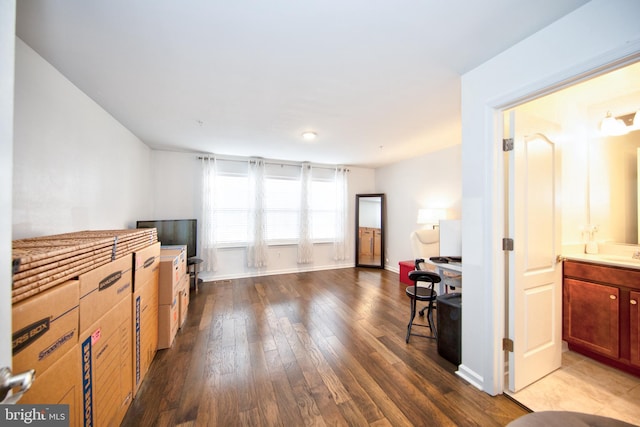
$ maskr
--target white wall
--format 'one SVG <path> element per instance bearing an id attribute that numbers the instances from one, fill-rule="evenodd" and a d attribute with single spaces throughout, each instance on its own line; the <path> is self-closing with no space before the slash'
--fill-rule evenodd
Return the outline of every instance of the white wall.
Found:
<path id="1" fill-rule="evenodd" d="M 462 157 L 463 191 L 462 207 L 463 277 L 465 314 L 462 318 L 462 362 L 458 373 L 473 384 L 494 395 L 503 391 L 503 353 L 501 349 L 504 327 L 504 255 L 500 248 L 503 226 L 503 201 L 501 187 L 503 168 L 496 114 L 500 108 L 512 105 L 534 93 L 539 93 L 582 73 L 588 73 L 619 58 L 639 52 L 640 26 L 637 19 L 640 14 L 640 2 L 632 0 L 594 0 L 466 74 L 462 78 Z"/>
<path id="2" fill-rule="evenodd" d="M 349 258 L 345 261 L 333 261 L 332 244 L 315 244 L 314 249 L 314 263 L 301 265 L 297 263 L 297 247 L 290 245 L 269 246 L 267 268 L 247 268 L 246 248 L 224 248 L 218 250 L 218 261 L 219 267 L 216 272 L 202 272 L 201 277 L 206 280 L 220 280 L 233 278 L 307 271 L 354 266 L 355 237 L 355 193 L 374 193 L 375 187 L 374 169 L 358 168 L 351 167 L 348 180 L 349 198 Z M 153 195 L 154 205 L 152 217 L 143 219 L 167 219 L 196 218 L 200 221 L 200 196 L 201 192 L 200 171 L 200 161 L 195 153 L 183 153 L 167 151 L 153 151 L 154 186 Z"/>
<path id="3" fill-rule="evenodd" d="M 0 267 L 0 325 L 4 325 L 0 330 L 0 367 L 6 366 L 11 367 L 11 309 L 11 256 L 12 180 L 13 124 L 14 61 L 15 31 L 15 19 L 16 5 L 15 0 L 0 0 L 0 94 L 4 94 L 0 98 L 0 185 L 2 189 L 0 193 L 0 264 L 5 267 Z"/>
<path id="4" fill-rule="evenodd" d="M 377 169 L 376 174 L 376 192 L 385 193 L 387 205 L 386 244 L 385 253 L 387 270 L 399 272 L 398 262 L 413 259 L 409 237 L 410 233 L 421 226 L 416 223 L 419 208 L 447 208 L 448 219 L 460 219 L 462 192 L 461 157 L 461 145 L 456 145 L 451 147 Z"/>
<path id="5" fill-rule="evenodd" d="M 137 218 L 151 216 L 151 150 L 91 99 L 76 87 L 20 39 L 16 39 L 15 114 L 15 135 L 13 163 L 13 239 L 91 229 L 130 228 Z"/>

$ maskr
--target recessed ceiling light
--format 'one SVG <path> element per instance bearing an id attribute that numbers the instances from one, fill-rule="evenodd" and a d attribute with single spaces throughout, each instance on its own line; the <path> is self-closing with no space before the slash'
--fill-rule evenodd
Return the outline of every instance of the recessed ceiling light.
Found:
<path id="1" fill-rule="evenodd" d="M 302 135 L 303 139 L 309 141 L 313 140 L 317 137 L 317 133 L 310 131 L 305 131 L 307 132 L 303 132 Z"/>

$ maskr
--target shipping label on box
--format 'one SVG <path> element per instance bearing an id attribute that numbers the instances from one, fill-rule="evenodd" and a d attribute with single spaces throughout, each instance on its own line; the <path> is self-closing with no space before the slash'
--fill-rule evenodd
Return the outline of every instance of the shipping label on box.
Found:
<path id="1" fill-rule="evenodd" d="M 83 407 L 83 418 L 85 426 L 102 426 L 119 425 L 124 417 L 132 399 L 132 313 L 131 309 L 132 295 L 127 296 L 80 335 L 80 358 L 82 365 Z"/>
<path id="2" fill-rule="evenodd" d="M 80 333 L 85 332 L 87 328 L 100 318 L 127 296 L 130 298 L 132 293 L 132 255 L 130 254 L 121 258 L 111 262 L 79 276 L 80 284 Z"/>
<path id="3" fill-rule="evenodd" d="M 135 396 L 155 356 L 158 345 L 158 269 L 155 274 L 151 276 L 147 282 L 141 286 L 138 286 L 134 293 L 132 310 L 133 318 L 134 343 L 133 362 L 134 369 L 133 376 L 133 395 Z"/>
<path id="4" fill-rule="evenodd" d="M 62 404 L 69 405 L 69 412 L 68 427 L 81 427 L 83 418 L 82 415 L 82 398 L 83 394 L 82 387 L 80 347 L 77 343 L 48 369 L 44 372 L 37 372 L 35 380 L 29 390 L 20 399 L 18 404 Z"/>
<path id="5" fill-rule="evenodd" d="M 35 369 L 39 375 L 57 361 L 78 342 L 79 302 L 79 280 L 71 280 L 66 282 L 18 303 L 12 307 L 12 335 L 13 371 L 19 372 Z"/>
<path id="6" fill-rule="evenodd" d="M 160 241 L 143 249 L 137 251 L 133 253 L 133 264 L 134 268 L 133 277 L 133 289 L 135 292 L 136 284 L 143 284 L 147 282 L 152 274 L 158 271 L 160 258 Z"/>
<path id="7" fill-rule="evenodd" d="M 171 347 L 178 329 L 179 321 L 179 300 L 177 292 L 171 304 L 160 304 L 158 310 L 158 349 L 163 349 Z"/>

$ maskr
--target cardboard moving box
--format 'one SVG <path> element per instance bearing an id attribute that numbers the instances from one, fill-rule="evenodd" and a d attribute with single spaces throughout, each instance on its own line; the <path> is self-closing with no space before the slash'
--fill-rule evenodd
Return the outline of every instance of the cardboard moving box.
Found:
<path id="1" fill-rule="evenodd" d="M 13 372 L 19 372 L 35 369 L 38 376 L 42 374 L 68 351 L 78 343 L 79 303 L 79 280 L 70 280 L 64 283 L 18 303 L 12 307 L 12 322 Z"/>
<path id="2" fill-rule="evenodd" d="M 178 291 L 178 288 L 183 277 L 188 276 L 186 273 L 186 256 L 184 251 L 178 251 L 166 250 L 161 248 L 159 286 L 158 292 L 159 294 L 159 304 L 171 305 Z"/>
<path id="3" fill-rule="evenodd" d="M 80 346 L 76 343 L 72 348 L 63 355 L 60 359 L 44 372 L 36 374 L 36 379 L 29 390 L 20 399 L 18 404 L 64 404 L 69 405 L 69 421 L 67 425 L 71 427 L 81 427 L 83 418 L 82 415 L 82 395 L 83 397 L 81 370 Z"/>
<path id="4" fill-rule="evenodd" d="M 170 256 L 177 255 L 179 258 L 179 265 L 180 269 L 179 271 L 180 277 L 185 274 L 187 274 L 187 245 L 161 245 L 161 256 Z"/>
<path id="5" fill-rule="evenodd" d="M 142 285 L 148 282 L 152 274 L 156 274 L 159 268 L 160 252 L 160 243 L 158 242 L 143 249 L 133 252 L 133 288 L 134 292 L 138 284 Z"/>
<path id="6" fill-rule="evenodd" d="M 179 304 L 179 328 L 182 328 L 186 320 L 188 310 L 190 294 L 189 281 L 189 276 L 185 275 L 180 283 L 178 292 Z"/>
<path id="7" fill-rule="evenodd" d="M 159 305 L 158 314 L 158 349 L 170 348 L 172 345 L 179 326 L 179 300 L 177 292 L 171 304 L 163 304 Z"/>
<path id="8" fill-rule="evenodd" d="M 128 296 L 130 302 L 132 291 L 132 254 L 125 256 L 79 276 L 80 286 L 80 333 L 85 332 L 89 326 L 93 324 L 126 297 Z"/>
<path id="9" fill-rule="evenodd" d="M 154 274 L 148 277 L 147 282 L 142 285 L 138 284 L 133 296 L 132 314 L 134 339 L 133 340 L 133 395 L 135 396 L 155 356 L 158 346 L 158 269 L 156 269 Z"/>
<path id="10" fill-rule="evenodd" d="M 132 364 L 132 295 L 128 294 L 120 302 L 88 328 L 80 336 L 80 357 L 82 362 L 83 400 L 83 418 L 85 426 L 118 426 L 124 417 L 132 399 L 132 377 L 133 373 Z"/>

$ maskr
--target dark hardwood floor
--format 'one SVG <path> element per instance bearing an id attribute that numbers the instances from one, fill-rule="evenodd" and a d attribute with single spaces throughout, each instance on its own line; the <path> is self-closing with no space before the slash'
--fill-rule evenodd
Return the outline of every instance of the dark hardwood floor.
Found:
<path id="1" fill-rule="evenodd" d="M 404 340 L 409 314 L 409 301 L 399 283 L 397 274 L 385 270 L 351 268 L 204 283 L 192 298 L 185 326 L 179 331 L 172 348 L 159 351 L 122 425 L 127 426 L 307 426 L 313 425 L 374 426 L 502 426 L 528 412 L 504 395 L 493 397 L 476 389 L 454 374 L 455 366 L 438 355 L 436 342 L 415 335 L 407 345 Z"/>

